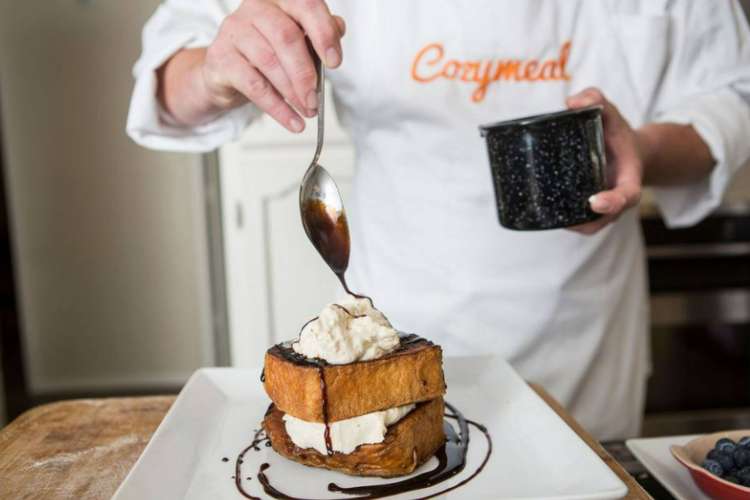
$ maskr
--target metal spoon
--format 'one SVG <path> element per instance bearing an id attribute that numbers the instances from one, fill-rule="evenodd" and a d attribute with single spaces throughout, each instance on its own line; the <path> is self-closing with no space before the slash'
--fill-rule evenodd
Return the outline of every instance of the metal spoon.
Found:
<path id="1" fill-rule="evenodd" d="M 308 237 L 323 259 L 337 276 L 347 293 L 354 295 L 348 288 L 345 278 L 350 252 L 350 237 L 342 199 L 337 186 L 330 174 L 318 162 L 322 150 L 324 135 L 324 67 L 319 57 L 312 53 L 318 69 L 318 78 L 316 91 L 318 99 L 317 144 L 313 159 L 302 180 L 299 193 L 299 203 L 302 223 Z"/>

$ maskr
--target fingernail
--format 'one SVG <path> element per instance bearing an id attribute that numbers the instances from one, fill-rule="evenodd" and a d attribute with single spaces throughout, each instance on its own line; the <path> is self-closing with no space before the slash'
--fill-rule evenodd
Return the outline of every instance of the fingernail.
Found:
<path id="1" fill-rule="evenodd" d="M 298 133 L 302 131 L 304 127 L 304 123 L 298 118 L 297 119 L 296 117 L 291 119 L 289 123 L 290 127 L 294 132 Z"/>
<path id="2" fill-rule="evenodd" d="M 592 208 L 593 209 L 598 212 L 605 212 L 609 211 L 611 207 L 610 203 L 605 200 L 601 199 L 596 195 L 594 195 L 589 198 L 589 202 Z"/>
<path id="3" fill-rule="evenodd" d="M 340 63 L 341 59 L 339 51 L 332 47 L 327 49 L 325 54 L 326 64 L 329 68 L 336 67 Z"/>
<path id="4" fill-rule="evenodd" d="M 311 110 L 316 110 L 318 106 L 318 98 L 316 90 L 311 90 L 308 94 L 306 100 L 306 104 L 308 109 Z"/>

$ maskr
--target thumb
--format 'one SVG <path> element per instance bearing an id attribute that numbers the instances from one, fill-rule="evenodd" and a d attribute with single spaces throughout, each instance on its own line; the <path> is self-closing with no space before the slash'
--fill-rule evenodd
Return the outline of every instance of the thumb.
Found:
<path id="1" fill-rule="evenodd" d="M 599 192 L 588 199 L 592 210 L 597 213 L 602 214 L 618 214 L 626 208 L 627 200 L 623 194 L 615 190 Z"/>
<path id="2" fill-rule="evenodd" d="M 566 104 L 568 108 L 573 109 L 582 108 L 597 105 L 605 105 L 607 102 L 602 92 L 598 89 L 591 87 L 566 98 Z"/>
<path id="3" fill-rule="evenodd" d="M 334 15 L 333 17 L 335 21 L 336 25 L 337 28 L 341 37 L 345 36 L 346 30 L 346 24 L 343 18 L 337 15 Z"/>
<path id="4" fill-rule="evenodd" d="M 639 187 L 631 182 L 621 182 L 610 190 L 597 193 L 589 198 L 589 202 L 593 211 L 602 214 L 610 214 L 615 215 L 620 213 L 627 209 L 635 206 L 639 203 L 641 194 Z"/>

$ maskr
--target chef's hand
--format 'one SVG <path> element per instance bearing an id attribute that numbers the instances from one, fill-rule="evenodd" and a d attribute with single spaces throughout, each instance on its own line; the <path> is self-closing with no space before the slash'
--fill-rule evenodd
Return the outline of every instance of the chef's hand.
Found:
<path id="1" fill-rule="evenodd" d="M 567 106 L 572 109 L 596 105 L 603 106 L 604 141 L 608 165 L 608 175 L 612 177 L 612 188 L 596 194 L 590 198 L 589 202 L 593 211 L 603 215 L 601 219 L 571 228 L 574 231 L 589 235 L 597 232 L 618 218 L 622 213 L 638 204 L 640 200 L 643 174 L 643 162 L 636 132 L 613 104 L 609 102 L 598 88 L 589 88 L 567 99 Z"/>
<path id="2" fill-rule="evenodd" d="M 318 104 L 316 93 L 317 73 L 305 36 L 327 67 L 334 68 L 342 63 L 341 39 L 345 31 L 345 24 L 342 18 L 331 14 L 324 0 L 244 0 L 238 9 L 225 19 L 213 43 L 206 49 L 187 49 L 178 54 L 160 70 L 160 98 L 165 108 L 179 122 L 190 125 L 208 121 L 218 114 L 250 101 L 293 133 L 304 130 L 304 122 L 300 115 L 311 117 L 316 115 Z"/>

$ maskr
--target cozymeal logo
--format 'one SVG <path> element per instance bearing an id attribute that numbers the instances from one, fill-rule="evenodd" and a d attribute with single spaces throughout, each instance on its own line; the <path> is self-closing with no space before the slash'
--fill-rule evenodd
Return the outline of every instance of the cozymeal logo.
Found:
<path id="1" fill-rule="evenodd" d="M 411 68 L 411 76 L 414 81 L 425 84 L 432 83 L 442 79 L 462 82 L 477 85 L 470 99 L 476 103 L 483 101 L 490 85 L 501 81 L 510 82 L 544 82 L 567 81 L 571 78 L 567 71 L 567 65 L 572 45 L 572 41 L 565 41 L 556 56 L 547 60 L 533 59 L 509 59 L 463 60 L 447 58 L 443 44 L 437 42 L 428 44 L 419 50 L 415 56 Z"/>

